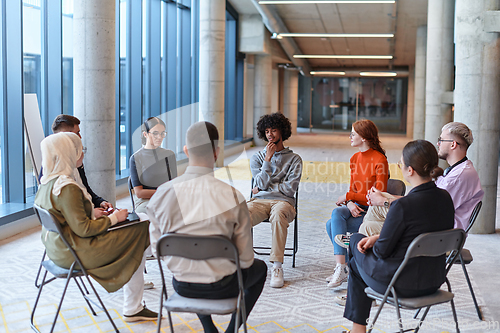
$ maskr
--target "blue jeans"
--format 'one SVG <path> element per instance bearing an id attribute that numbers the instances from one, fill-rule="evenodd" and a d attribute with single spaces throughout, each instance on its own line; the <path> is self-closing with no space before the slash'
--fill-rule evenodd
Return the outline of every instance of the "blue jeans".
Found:
<path id="1" fill-rule="evenodd" d="M 332 243 L 334 247 L 334 255 L 346 255 L 348 251 L 335 243 L 334 238 L 337 234 L 345 234 L 349 232 L 353 233 L 358 231 L 359 228 L 362 223 L 367 210 L 367 206 L 357 205 L 364 210 L 359 217 L 353 217 L 349 209 L 345 206 L 338 207 L 333 210 L 331 215 L 331 219 L 328 220 L 326 224 L 326 229 Z"/>

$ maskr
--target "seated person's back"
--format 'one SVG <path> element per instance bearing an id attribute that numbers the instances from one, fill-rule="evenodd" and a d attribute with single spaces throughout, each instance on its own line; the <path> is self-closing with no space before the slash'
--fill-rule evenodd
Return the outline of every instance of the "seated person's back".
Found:
<path id="1" fill-rule="evenodd" d="M 245 293 L 245 308 L 248 316 L 261 293 L 265 282 L 267 268 L 264 262 L 254 258 L 253 254 L 250 217 L 244 197 L 236 189 L 214 178 L 213 167 L 219 153 L 217 128 L 213 124 L 206 122 L 199 122 L 190 126 L 187 132 L 184 150 L 189 160 L 189 166 L 183 175 L 160 186 L 147 206 L 147 211 L 151 221 L 151 240 L 153 249 L 156 250 L 156 243 L 163 233 L 180 233 L 194 235 L 222 235 L 231 239 L 238 249 Z M 238 284 L 236 276 L 236 264 L 227 259 L 219 258 L 198 261 L 176 257 L 166 257 L 167 267 L 174 273 L 173 286 L 178 294 L 186 297 L 216 299 L 234 297 L 238 295 Z M 206 332 L 217 332 L 210 315 L 197 314 Z M 233 313 L 227 332 L 234 331 L 237 314 Z"/>

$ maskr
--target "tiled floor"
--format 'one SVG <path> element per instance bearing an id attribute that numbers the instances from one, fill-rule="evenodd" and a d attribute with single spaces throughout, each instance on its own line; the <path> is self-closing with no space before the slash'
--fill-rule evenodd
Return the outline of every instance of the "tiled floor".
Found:
<path id="1" fill-rule="evenodd" d="M 333 290 L 327 288 L 324 278 L 331 273 L 333 265 L 332 247 L 324 229 L 335 200 L 348 186 L 341 167 L 355 151 L 346 144 L 347 137 L 336 135 L 301 135 L 290 141 L 289 145 L 302 156 L 303 160 L 312 165 L 303 180 L 299 195 L 299 249 L 296 268 L 291 268 L 291 259 L 287 257 L 284 264 L 286 285 L 281 289 L 274 289 L 267 286 L 248 320 L 250 332 L 339 332 L 351 326 L 342 316 L 343 308 L 332 303 L 334 297 L 345 292 L 346 284 Z M 0 242 L 0 332 L 30 332 L 29 317 L 37 291 L 33 284 L 43 248 L 39 238 L 39 227 Z M 497 269 L 500 260 L 498 255 L 499 233 L 490 235 L 470 235 L 466 243 L 476 259 L 468 267 L 482 311 L 485 316 L 485 322 L 479 324 L 463 274 L 457 267 L 453 269 L 450 276 L 456 299 L 462 332 L 499 332 L 500 309 L 499 292 L 496 288 L 500 274 Z M 75 286 L 71 285 L 63 305 L 62 315 L 56 327 L 56 332 L 111 332 L 111 326 L 102 312 L 96 317 L 92 316 Z M 99 292 L 121 332 L 152 332 L 156 330 L 156 322 L 127 324 L 121 319 L 122 291 L 110 295 L 97 285 Z M 36 318 L 36 323 L 43 332 L 48 332 L 63 284 L 59 281 L 47 285 Z M 446 332 L 455 330 L 448 325 L 452 318 L 449 304 L 432 308 L 428 318 L 429 325 L 423 328 L 422 332 Z M 247 163 L 243 157 L 229 166 L 231 181 L 243 194 L 248 194 L 250 187 Z M 160 278 L 156 261 L 148 261 L 146 279 L 154 282 L 157 288 L 145 292 L 144 298 L 150 308 L 158 309 Z M 192 332 L 202 330 L 198 320 L 191 314 L 173 314 L 176 332 Z M 388 152 L 389 162 L 394 163 L 399 159 L 401 150 L 407 140 L 403 137 L 392 136 L 381 139 Z M 389 307 L 383 309 L 379 332 L 395 331 L 395 310 Z M 269 225 L 259 225 L 255 230 L 255 243 L 269 243 Z M 229 316 L 213 317 L 222 331 L 227 324 Z M 226 170 L 220 170 L 215 174 L 220 178 L 229 181 Z M 126 196 L 117 202 L 120 207 L 131 206 Z M 403 311 L 405 322 L 411 321 L 412 312 Z M 163 332 L 169 331 L 167 319 L 161 323 Z M 255 148 L 247 151 L 247 157 L 256 152 Z M 481 329 L 481 325 L 490 325 L 490 329 Z M 335 170 L 336 177 L 332 177 L 331 170 Z M 395 170 L 392 177 L 398 177 Z M 263 261 L 269 259 L 262 255 Z"/>

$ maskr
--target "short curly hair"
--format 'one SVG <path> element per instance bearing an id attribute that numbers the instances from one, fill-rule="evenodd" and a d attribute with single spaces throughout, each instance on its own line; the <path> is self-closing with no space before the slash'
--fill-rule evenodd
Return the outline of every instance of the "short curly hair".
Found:
<path id="1" fill-rule="evenodd" d="M 291 128 L 291 124 L 289 120 L 281 113 L 274 113 L 272 114 L 265 115 L 260 118 L 257 124 L 257 131 L 259 138 L 267 142 L 268 141 L 266 135 L 266 129 L 271 128 L 280 130 L 281 136 L 283 141 L 287 140 L 292 135 Z"/>

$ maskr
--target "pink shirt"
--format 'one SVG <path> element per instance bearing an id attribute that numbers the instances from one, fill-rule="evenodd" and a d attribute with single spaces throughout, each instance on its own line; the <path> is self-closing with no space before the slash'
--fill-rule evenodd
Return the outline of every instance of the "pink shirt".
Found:
<path id="1" fill-rule="evenodd" d="M 440 176 L 435 182 L 437 187 L 447 190 L 453 201 L 455 209 L 455 221 L 454 228 L 461 228 L 465 230 L 469 224 L 469 219 L 473 209 L 478 202 L 481 201 L 484 195 L 478 175 L 471 161 L 469 159 L 455 167 L 445 176 Z"/>

